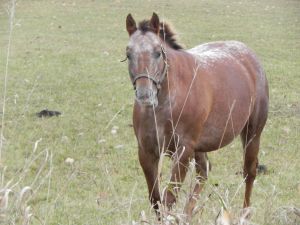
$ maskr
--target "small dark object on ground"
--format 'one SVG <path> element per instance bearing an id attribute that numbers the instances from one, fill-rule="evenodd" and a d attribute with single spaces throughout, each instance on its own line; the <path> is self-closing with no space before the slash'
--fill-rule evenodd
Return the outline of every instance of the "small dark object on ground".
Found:
<path id="1" fill-rule="evenodd" d="M 265 175 L 265 174 L 269 173 L 269 170 L 268 170 L 266 165 L 261 165 L 259 164 L 256 169 L 257 170 L 257 174 L 261 174 Z M 243 171 L 239 171 L 234 174 L 238 175 L 242 175 L 243 173 Z"/>
<path id="2" fill-rule="evenodd" d="M 47 110 L 49 109 L 45 109 L 35 114 L 37 115 L 37 116 L 41 118 L 42 117 L 48 117 L 57 116 L 61 115 L 61 112 L 57 111 Z"/>
<path id="3" fill-rule="evenodd" d="M 257 173 L 260 174 L 267 174 L 268 171 L 267 166 L 263 165 L 258 165 L 257 168 Z"/>

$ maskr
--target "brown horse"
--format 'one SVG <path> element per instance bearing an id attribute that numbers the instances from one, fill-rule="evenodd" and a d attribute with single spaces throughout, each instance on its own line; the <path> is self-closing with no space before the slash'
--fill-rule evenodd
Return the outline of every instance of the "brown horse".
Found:
<path id="1" fill-rule="evenodd" d="M 126 25 L 130 38 L 126 51 L 129 67 L 130 77 L 135 90 L 136 97 L 133 114 L 134 131 L 138 142 L 138 151 L 140 163 L 143 169 L 147 182 L 150 200 L 154 208 L 158 210 L 158 202 L 162 202 L 170 208 L 175 201 L 177 193 L 185 177 L 190 160 L 194 158 L 198 181 L 194 188 L 194 191 L 185 207 L 186 215 L 191 215 L 200 192 L 206 179 L 209 166 L 207 152 L 219 149 L 228 144 L 240 134 L 244 149 L 244 174 L 246 185 L 244 207 L 248 207 L 250 203 L 250 197 L 258 163 L 258 154 L 261 134 L 267 119 L 268 109 L 268 87 L 267 80 L 261 65 L 253 52 L 242 43 L 235 41 L 215 42 L 203 44 L 189 50 L 184 50 L 177 42 L 168 24 L 160 22 L 158 17 L 154 12 L 152 18 L 141 22 L 137 25 L 130 13 L 127 17 Z M 171 152 L 173 163 L 170 186 L 161 199 L 157 180 L 158 176 L 158 164 L 160 156 L 162 150 Z"/>

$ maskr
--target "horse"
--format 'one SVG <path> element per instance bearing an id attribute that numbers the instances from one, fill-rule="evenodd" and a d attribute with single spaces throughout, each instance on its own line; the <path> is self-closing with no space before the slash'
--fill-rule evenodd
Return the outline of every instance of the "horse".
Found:
<path id="1" fill-rule="evenodd" d="M 243 173 L 245 185 L 245 191 L 243 207 L 249 207 L 253 184 L 256 177 L 258 162 L 258 156 L 261 134 L 266 123 L 268 112 L 269 95 L 267 78 L 261 64 L 254 52 L 241 42 L 235 41 L 222 41 L 205 43 L 188 50 L 184 49 L 175 38 L 175 33 L 168 23 L 161 22 L 157 14 L 154 12 L 150 20 L 143 20 L 137 25 L 131 14 L 126 17 L 126 28 L 129 35 L 129 42 L 126 49 L 126 58 L 128 62 L 129 76 L 135 91 L 135 101 L 133 109 L 133 126 L 138 146 L 138 157 L 147 182 L 149 197 L 152 206 L 157 212 L 161 204 L 171 209 L 176 200 L 180 188 L 185 178 L 191 159 L 195 162 L 196 177 L 197 181 L 184 209 L 185 213 L 191 216 L 197 200 L 207 178 L 210 165 L 206 153 L 220 149 L 234 140 L 237 136 L 241 137 L 244 153 L 244 160 Z M 164 194 L 160 195 L 159 188 L 159 160 L 162 152 L 168 152 L 172 159 L 172 164 L 170 182 Z"/>

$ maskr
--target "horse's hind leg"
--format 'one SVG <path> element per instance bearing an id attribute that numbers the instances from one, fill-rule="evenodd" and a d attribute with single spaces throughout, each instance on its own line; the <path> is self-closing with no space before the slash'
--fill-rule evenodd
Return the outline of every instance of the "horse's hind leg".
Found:
<path id="1" fill-rule="evenodd" d="M 196 176 L 197 182 L 195 185 L 193 192 L 189 198 L 184 210 L 189 220 L 192 216 L 193 210 L 199 197 L 200 192 L 201 192 L 208 177 L 208 172 L 210 169 L 210 165 L 208 159 L 207 154 L 203 152 L 195 152 L 195 162 L 196 162 L 195 166 L 197 175 Z"/>
<path id="2" fill-rule="evenodd" d="M 244 208 L 250 206 L 250 200 L 253 184 L 256 177 L 256 173 L 258 164 L 258 155 L 260 143 L 260 139 L 261 133 L 266 122 L 267 116 L 267 111 L 262 111 L 259 113 L 257 112 L 252 115 L 246 125 L 241 134 L 242 141 L 244 150 L 244 172 L 243 172 L 245 180 L 246 185 L 244 201 Z M 265 107 L 264 110 L 268 110 Z"/>
<path id="3" fill-rule="evenodd" d="M 253 184 L 256 177 L 256 170 L 258 163 L 258 154 L 259 150 L 260 138 L 261 137 L 257 136 L 250 138 L 249 142 L 247 142 L 247 138 L 242 135 L 243 144 L 245 152 L 244 159 L 244 172 L 243 172 L 245 180 L 246 185 L 244 201 L 244 208 L 250 206 L 250 199 L 252 191 Z M 249 135 L 244 135 L 247 136 Z"/>

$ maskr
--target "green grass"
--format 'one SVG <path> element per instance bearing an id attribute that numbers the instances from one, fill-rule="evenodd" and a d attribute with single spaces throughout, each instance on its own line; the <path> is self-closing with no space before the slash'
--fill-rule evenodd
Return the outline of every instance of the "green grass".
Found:
<path id="1" fill-rule="evenodd" d="M 148 219 L 153 220 L 154 213 L 150 212 L 145 179 L 138 162 L 136 141 L 131 127 L 132 107 L 134 96 L 128 76 L 126 63 L 119 62 L 124 56 L 128 37 L 125 27 L 125 18 L 130 11 L 137 20 L 151 17 L 153 10 L 174 25 L 183 44 L 188 48 L 204 42 L 219 40 L 236 40 L 243 41 L 259 55 L 268 77 L 270 89 L 270 110 L 268 123 L 262 138 L 260 158 L 261 163 L 267 165 L 270 172 L 257 178 L 252 199 L 254 211 L 251 221 L 256 224 L 279 224 L 278 219 L 283 206 L 293 206 L 300 207 L 300 138 L 300 2 L 296 0 L 228 1 L 182 0 L 170 1 L 125 1 L 121 0 L 59 1 L 42 1 L 25 0 L 17 2 L 11 44 L 6 99 L 6 106 L 4 126 L 4 143 L 2 154 L 1 168 L 8 167 L 4 173 L 4 186 L 11 178 L 16 182 L 21 174 L 25 176 L 14 188 L 16 193 L 26 186 L 31 186 L 35 191 L 27 203 L 31 207 L 33 215 L 30 224 L 40 224 L 40 220 L 48 224 L 130 224 L 132 220 L 139 221 L 141 210 L 145 211 Z M 244 187 L 233 197 L 243 178 L 235 173 L 242 169 L 242 151 L 239 140 L 222 150 L 208 154 L 214 166 L 199 205 L 212 193 L 204 208 L 203 214 L 195 217 L 194 221 L 201 219 L 202 224 L 212 224 L 222 206 L 213 189 L 213 184 L 218 183 L 216 190 L 224 199 L 228 198 L 232 211 L 239 211 L 242 206 Z M 6 53 L 8 38 L 8 15 L 5 10 L 8 1 L 0 1 L 0 87 L 2 109 Z M 47 119 L 36 118 L 35 113 L 45 108 L 59 110 L 64 114 L 60 117 Z M 39 153 L 43 154 L 26 170 L 22 169 L 29 159 Z M 42 165 L 45 165 L 36 183 L 32 183 Z M 72 165 L 68 165 L 64 160 L 69 157 L 75 160 Z M 114 125 L 118 127 L 116 134 L 110 133 Z M 168 177 L 168 165 L 164 170 L 164 178 Z M 35 153 L 33 153 L 34 145 L 40 139 Z M 45 162 L 45 155 L 48 150 L 49 156 Z"/>

